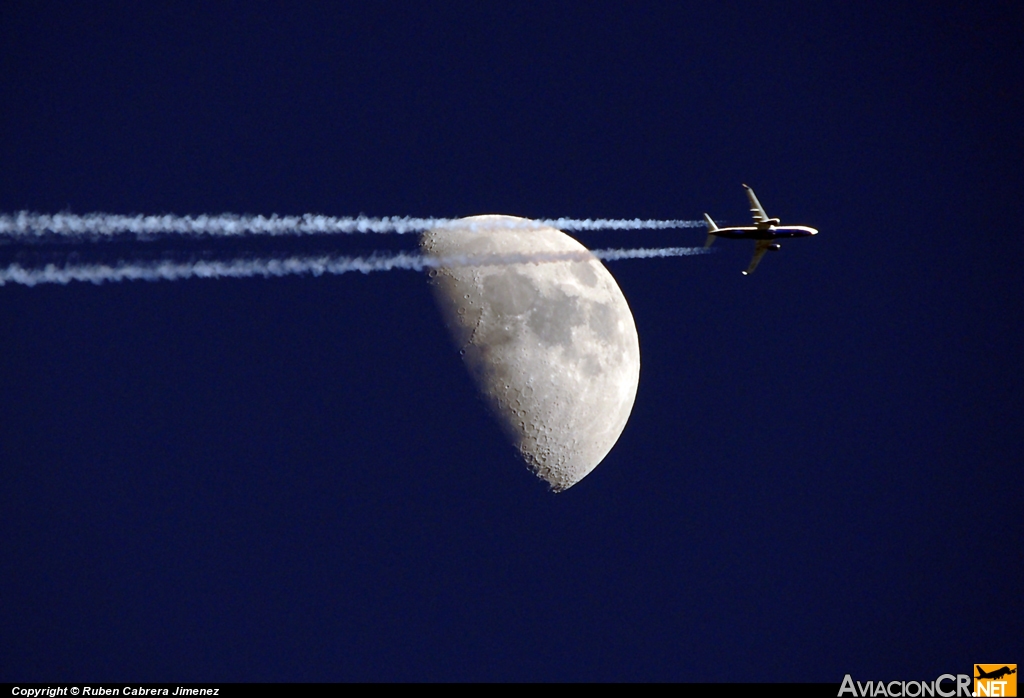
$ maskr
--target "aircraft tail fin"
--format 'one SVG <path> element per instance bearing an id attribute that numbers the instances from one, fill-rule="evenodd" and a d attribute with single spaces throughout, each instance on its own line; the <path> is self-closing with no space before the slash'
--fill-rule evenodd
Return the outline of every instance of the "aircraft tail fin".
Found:
<path id="1" fill-rule="evenodd" d="M 706 222 L 708 231 L 708 235 L 704 247 L 707 248 L 711 246 L 715 239 L 714 232 L 720 229 L 718 227 L 706 212 L 704 215 Z"/>

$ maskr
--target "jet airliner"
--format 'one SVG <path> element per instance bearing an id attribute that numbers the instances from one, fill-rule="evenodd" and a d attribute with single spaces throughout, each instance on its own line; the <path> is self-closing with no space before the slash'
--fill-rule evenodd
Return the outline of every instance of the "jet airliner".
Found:
<path id="1" fill-rule="evenodd" d="M 780 218 L 770 218 L 759 203 L 752 189 L 748 185 L 742 184 L 748 197 L 755 226 L 719 228 L 706 212 L 704 216 L 709 230 L 705 248 L 709 247 L 717 236 L 732 239 L 752 239 L 756 243 L 753 257 L 747 269 L 741 273 L 748 275 L 753 273 L 766 251 L 777 251 L 782 247 L 777 240 L 784 238 L 808 237 L 819 233 L 816 229 L 806 226 L 780 226 Z"/>

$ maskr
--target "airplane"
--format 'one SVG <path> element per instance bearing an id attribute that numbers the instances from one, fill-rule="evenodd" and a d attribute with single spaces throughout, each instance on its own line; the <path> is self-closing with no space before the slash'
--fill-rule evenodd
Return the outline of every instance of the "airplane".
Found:
<path id="1" fill-rule="evenodd" d="M 780 219 L 768 217 L 749 185 L 743 184 L 748 198 L 755 226 L 719 228 L 706 212 L 704 216 L 708 230 L 708 236 L 704 248 L 710 247 L 717 236 L 732 239 L 752 239 L 756 242 L 753 258 L 743 275 L 749 275 L 753 273 L 766 251 L 778 251 L 781 246 L 776 240 L 783 238 L 792 238 L 812 236 L 818 233 L 816 229 L 805 226 L 779 226 Z"/>
<path id="2" fill-rule="evenodd" d="M 990 672 L 986 672 L 976 665 L 979 676 L 974 677 L 978 679 L 999 679 L 1009 674 L 1016 673 L 1016 669 L 1011 670 L 1008 666 L 1003 666 L 1002 668 L 994 670 Z"/>

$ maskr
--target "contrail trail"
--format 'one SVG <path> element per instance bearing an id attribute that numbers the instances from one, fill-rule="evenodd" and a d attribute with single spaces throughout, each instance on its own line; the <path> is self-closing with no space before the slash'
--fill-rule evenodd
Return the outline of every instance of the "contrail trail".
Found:
<path id="1" fill-rule="evenodd" d="M 69 213 L 43 214 L 22 211 L 12 214 L 0 214 L 0 235 L 22 240 L 54 235 L 73 238 L 102 238 L 125 234 L 141 236 L 172 235 L 229 237 L 247 235 L 289 236 L 327 234 L 378 233 L 414 233 L 441 227 L 477 228 L 478 223 L 463 219 L 398 217 L 334 217 L 311 214 L 296 216 L 247 216 L 231 214 L 187 216 L 163 215 L 124 215 L 101 213 L 78 215 Z M 553 219 L 510 221 L 502 225 L 511 228 L 533 229 L 543 227 L 575 231 L 606 230 L 658 230 L 703 227 L 706 223 L 695 220 L 583 219 L 557 218 Z"/>
<path id="2" fill-rule="evenodd" d="M 327 255 L 263 259 L 239 259 L 223 261 L 157 262 L 141 262 L 123 261 L 111 264 L 81 264 L 62 266 L 50 264 L 40 268 L 27 268 L 15 263 L 0 269 L 0 285 L 19 284 L 30 286 L 49 283 L 65 285 L 73 281 L 91 282 L 95 284 L 134 280 L 156 281 L 161 280 L 278 277 L 293 275 L 335 275 L 358 271 L 364 273 L 399 269 L 421 271 L 425 269 L 459 266 L 481 266 L 568 261 L 587 261 L 592 256 L 605 260 L 662 258 L 698 255 L 710 251 L 703 248 L 689 247 L 605 249 L 582 251 L 471 255 L 437 257 L 404 252 L 355 257 Z"/>

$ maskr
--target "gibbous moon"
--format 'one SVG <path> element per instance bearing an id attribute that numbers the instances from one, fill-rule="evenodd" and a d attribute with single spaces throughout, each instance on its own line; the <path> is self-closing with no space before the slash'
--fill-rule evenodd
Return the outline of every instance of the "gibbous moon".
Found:
<path id="1" fill-rule="evenodd" d="M 489 214 L 460 220 L 459 225 L 431 230 L 420 239 L 423 252 L 438 257 L 569 252 L 582 254 L 584 260 L 446 267 L 430 271 L 430 282 L 437 302 L 470 373 L 509 437 L 533 472 L 560 492 L 577 483 L 600 463 L 616 442 L 630 415 L 638 385 L 640 362 L 638 336 L 629 306 L 610 272 L 576 240 L 551 227 L 525 228 L 526 219 Z"/>

